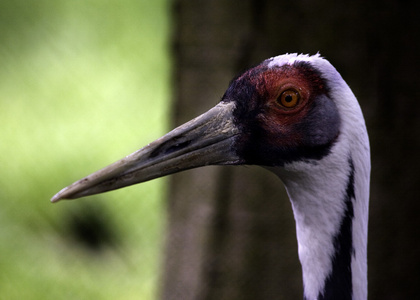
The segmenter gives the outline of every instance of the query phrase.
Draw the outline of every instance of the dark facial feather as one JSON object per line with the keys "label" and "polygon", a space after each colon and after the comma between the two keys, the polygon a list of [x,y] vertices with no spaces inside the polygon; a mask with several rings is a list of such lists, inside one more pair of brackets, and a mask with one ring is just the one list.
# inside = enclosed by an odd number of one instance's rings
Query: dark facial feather
{"label": "dark facial feather", "polygon": [[[236,105],[234,115],[236,124],[240,129],[241,135],[236,141],[235,150],[245,163],[272,166],[299,160],[320,159],[329,153],[331,147],[339,135],[340,119],[336,106],[329,96],[327,84],[318,71],[306,62],[298,62],[291,65],[285,65],[278,67],[270,68],[264,63],[243,73],[231,83],[222,100],[226,102],[234,101]],[[291,109],[282,107],[277,100],[281,92],[288,89],[293,89],[299,92],[300,98],[299,103]]]}

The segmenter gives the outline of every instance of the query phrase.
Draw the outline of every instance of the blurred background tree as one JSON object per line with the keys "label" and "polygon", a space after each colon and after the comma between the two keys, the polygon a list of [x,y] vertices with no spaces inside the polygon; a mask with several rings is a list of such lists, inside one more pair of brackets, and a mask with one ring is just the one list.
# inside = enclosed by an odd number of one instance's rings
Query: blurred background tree
{"label": "blurred background tree", "polygon": [[192,1],[180,0],[136,1],[132,0],[36,1],[0,1],[0,129],[0,299],[7,299],[223,299],[294,299],[302,297],[301,275],[297,255],[293,216],[281,183],[274,175],[258,167],[215,167],[193,170],[170,177],[168,193],[163,179],[82,200],[50,205],[47,201],[58,189],[146,144],[171,128],[205,111],[217,103],[233,76],[266,58],[287,52],[320,53],[332,62],[352,88],[362,105],[370,134],[372,153],[372,176],[369,241],[369,299],[415,299],[419,280],[419,185],[419,136],[418,5],[415,1],[325,1],[317,3],[308,1]]}
{"label": "blurred background tree", "polygon": [[[320,53],[332,62],[352,88],[361,103],[370,133],[372,153],[372,174],[369,246],[369,287],[370,299],[410,299],[416,297],[419,274],[419,208],[420,161],[418,157],[420,139],[418,55],[418,4],[413,1],[270,1],[198,1],[176,0],[174,4],[174,67],[173,84],[175,101],[173,111],[174,125],[182,123],[208,109],[220,99],[230,80],[241,71],[269,57],[284,53]],[[163,295],[165,299],[299,299],[302,294],[300,266],[298,262],[293,218],[288,200],[276,177],[257,167],[215,167],[195,170],[175,175],[170,179],[168,236]]]}
{"label": "blurred background tree", "polygon": [[66,202],[51,206],[49,199],[56,191],[75,180],[135,150],[163,133],[167,126],[167,105],[169,97],[169,60],[168,51],[169,13],[167,1],[109,0],[63,1],[33,0],[0,1],[0,158],[0,299],[156,299],[165,216],[162,202],[165,192],[163,180],[82,201]]}

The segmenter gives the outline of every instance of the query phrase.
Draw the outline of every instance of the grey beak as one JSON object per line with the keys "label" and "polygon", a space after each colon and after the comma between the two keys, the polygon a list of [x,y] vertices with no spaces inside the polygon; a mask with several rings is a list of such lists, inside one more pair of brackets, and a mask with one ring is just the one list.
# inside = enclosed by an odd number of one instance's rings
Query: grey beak
{"label": "grey beak", "polygon": [[63,189],[52,198],[50,202],[56,202],[62,199],[72,199],[105,192],[135,184],[189,169],[207,165],[220,165],[237,164],[239,160],[233,148],[234,141],[239,132],[234,123],[232,113],[235,106],[233,102],[221,102],[216,106],[200,116],[182,125],[141,149],[110,165],[82,179]]}

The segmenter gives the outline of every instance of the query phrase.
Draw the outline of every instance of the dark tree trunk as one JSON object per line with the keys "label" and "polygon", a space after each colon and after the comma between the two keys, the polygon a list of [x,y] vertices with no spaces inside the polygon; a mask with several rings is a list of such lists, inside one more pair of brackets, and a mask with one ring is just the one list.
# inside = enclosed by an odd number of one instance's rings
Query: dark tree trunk
{"label": "dark tree trunk", "polygon": [[[275,176],[257,167],[207,167],[176,175],[171,179],[169,212],[170,216],[163,294],[164,299],[270,299],[288,289],[296,298],[301,296],[300,268],[298,263],[293,218],[288,200],[281,184]],[[255,51],[254,36],[256,18],[252,1],[178,1],[175,5],[176,22],[174,58],[175,62],[174,78],[175,96],[174,117],[176,125],[182,123],[214,106],[221,98],[230,80],[242,69],[269,54],[260,55]]]}
{"label": "dark tree trunk", "polygon": [[[420,166],[418,157],[420,132],[418,77],[414,63],[419,61],[413,44],[417,43],[418,24],[413,2],[389,1],[325,1],[321,3],[307,1],[241,0],[194,1],[178,0],[173,4],[174,26],[174,88],[173,125],[178,125],[204,112],[218,102],[231,79],[242,70],[272,56],[288,52],[314,53],[318,51],[333,63],[353,89],[364,110],[370,132],[373,158],[369,252],[369,286],[371,299],[412,299],[418,282],[419,244],[417,215],[420,208],[418,199]],[[162,299],[242,299],[298,299],[302,297],[301,269],[298,261],[294,221],[289,202],[281,183],[274,175],[259,167],[206,167],[171,176],[169,194],[169,219],[162,295]]]}

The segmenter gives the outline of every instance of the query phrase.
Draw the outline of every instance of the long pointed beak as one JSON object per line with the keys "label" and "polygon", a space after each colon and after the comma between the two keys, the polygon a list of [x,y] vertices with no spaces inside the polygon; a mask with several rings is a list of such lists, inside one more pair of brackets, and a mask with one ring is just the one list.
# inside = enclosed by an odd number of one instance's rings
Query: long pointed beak
{"label": "long pointed beak", "polygon": [[234,108],[234,102],[225,103],[221,102],[209,111],[177,128],[141,149],[114,163],[82,179],[63,189],[52,198],[50,202],[56,202],[62,199],[72,199],[95,194],[102,193],[185,170],[207,165],[219,165],[236,164],[239,160],[233,148],[234,141],[239,132],[233,121],[232,112]]}

